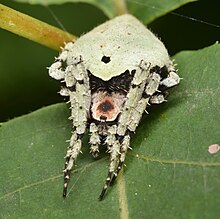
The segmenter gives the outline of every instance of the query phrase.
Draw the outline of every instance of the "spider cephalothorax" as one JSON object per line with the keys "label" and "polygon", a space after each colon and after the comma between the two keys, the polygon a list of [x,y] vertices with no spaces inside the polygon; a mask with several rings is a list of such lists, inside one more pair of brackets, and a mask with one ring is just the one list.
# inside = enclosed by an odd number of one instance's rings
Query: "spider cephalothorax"
{"label": "spider cephalothorax", "polygon": [[87,127],[88,127],[90,135],[90,150],[93,156],[97,157],[99,153],[99,148],[101,144],[107,145],[107,150],[110,155],[110,162],[108,172],[104,186],[100,195],[100,199],[102,199],[109,185],[113,183],[122,167],[125,160],[125,156],[127,151],[130,146],[130,137],[138,125],[147,105],[151,104],[158,104],[165,101],[164,94],[167,89],[178,84],[180,80],[170,59],[166,49],[163,44],[159,39],[134,17],[130,15],[122,15],[101,25],[79,38],[75,43],[71,42],[66,44],[56,61],[49,69],[50,76],[62,82],[63,86],[60,92],[61,95],[68,96],[71,107],[71,118],[73,126],[73,131],[65,159],[64,176],[64,187],[63,196],[67,196],[67,188],[70,177],[70,172],[81,149],[83,136]]}

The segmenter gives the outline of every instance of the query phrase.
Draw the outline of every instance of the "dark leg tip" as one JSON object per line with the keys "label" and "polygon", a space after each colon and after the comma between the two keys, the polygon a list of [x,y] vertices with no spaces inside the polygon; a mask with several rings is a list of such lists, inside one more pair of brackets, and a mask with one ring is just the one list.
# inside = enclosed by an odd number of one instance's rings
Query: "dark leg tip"
{"label": "dark leg tip", "polygon": [[114,175],[111,180],[109,185],[112,186],[114,184],[116,177],[115,175]]}
{"label": "dark leg tip", "polygon": [[66,192],[63,192],[63,198],[66,198],[67,195]]}
{"label": "dark leg tip", "polygon": [[104,187],[100,195],[99,196],[99,201],[102,201],[106,193],[107,189],[107,186],[105,189]]}
{"label": "dark leg tip", "polygon": [[104,194],[101,193],[98,199],[100,200],[98,201],[102,201],[104,197]]}
{"label": "dark leg tip", "polygon": [[98,200],[101,201],[103,200],[103,197],[99,196]]}
{"label": "dark leg tip", "polygon": [[67,196],[67,188],[64,188],[63,191],[63,198],[66,198]]}

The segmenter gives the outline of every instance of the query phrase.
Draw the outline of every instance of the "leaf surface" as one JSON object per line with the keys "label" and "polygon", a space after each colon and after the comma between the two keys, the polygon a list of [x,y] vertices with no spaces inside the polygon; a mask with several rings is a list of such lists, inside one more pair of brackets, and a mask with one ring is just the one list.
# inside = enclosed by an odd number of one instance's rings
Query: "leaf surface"
{"label": "leaf surface", "polygon": [[197,0],[162,0],[164,1],[158,0],[139,0],[135,1],[131,0],[127,0],[128,8],[129,12],[131,13],[141,20],[146,24],[148,24],[157,18],[166,14],[186,4]]}
{"label": "leaf surface", "polygon": [[141,123],[132,139],[133,150],[128,152],[126,159],[126,165],[114,186],[110,188],[104,200],[99,203],[98,198],[107,173],[108,158],[103,145],[101,158],[94,160],[89,153],[88,136],[85,136],[83,150],[77,161],[77,165],[72,174],[70,186],[70,193],[66,200],[62,199],[62,170],[67,143],[64,141],[70,138],[71,124],[68,120],[69,112],[67,104],[58,104],[43,108],[34,112],[2,124],[0,131],[0,145],[1,163],[0,170],[1,176],[0,181],[0,218],[100,218],[212,218],[218,218],[219,214],[220,196],[219,178],[220,172],[220,153],[212,155],[208,153],[208,146],[215,143],[220,143],[219,132],[220,104],[219,73],[220,45],[216,44],[201,50],[181,52],[175,56],[180,75],[183,79],[178,87],[174,88],[168,97],[168,102],[164,104],[150,108],[149,115],[144,115]]}
{"label": "leaf surface", "polygon": [[[134,15],[144,22],[146,24],[147,24],[159,17],[185,4],[190,2],[197,1],[195,0],[162,0],[164,1],[156,0],[128,0],[124,2],[127,6],[128,12]],[[117,9],[121,4],[121,0],[117,1],[113,0],[47,0],[46,2],[41,0],[17,0],[15,1],[26,3],[36,4],[49,5],[58,4],[71,3],[69,2],[76,3],[86,3],[91,4],[103,11],[109,18],[112,18],[117,15]]]}

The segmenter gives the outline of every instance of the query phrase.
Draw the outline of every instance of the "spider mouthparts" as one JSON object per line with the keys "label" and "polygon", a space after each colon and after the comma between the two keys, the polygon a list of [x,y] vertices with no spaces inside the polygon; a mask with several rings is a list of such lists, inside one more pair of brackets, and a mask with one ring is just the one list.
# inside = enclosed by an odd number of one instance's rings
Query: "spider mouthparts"
{"label": "spider mouthparts", "polygon": [[100,117],[101,124],[102,123],[106,124],[107,117],[102,115]]}

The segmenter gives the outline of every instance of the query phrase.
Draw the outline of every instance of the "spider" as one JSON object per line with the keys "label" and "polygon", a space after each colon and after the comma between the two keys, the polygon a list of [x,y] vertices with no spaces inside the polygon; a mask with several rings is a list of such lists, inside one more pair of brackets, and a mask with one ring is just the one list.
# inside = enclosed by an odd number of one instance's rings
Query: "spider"
{"label": "spider", "polygon": [[87,128],[89,129],[90,137],[89,141],[91,154],[96,158],[99,154],[99,147],[104,144],[107,145],[107,151],[110,155],[110,162],[106,179],[102,190],[98,199],[102,200],[106,192],[109,185],[113,184],[121,169],[124,163],[127,150],[130,148],[130,142],[131,136],[135,131],[147,106],[151,104],[159,104],[165,101],[166,90],[180,83],[180,79],[163,43],[137,19],[131,15],[127,14],[117,17],[102,24],[86,34],[80,37],[75,43],[71,42],[67,43],[56,60],[49,69],[49,75],[55,79],[60,81],[62,85],[60,94],[64,96],[68,96],[71,110],[71,117],[73,130],[65,158],[63,196],[67,197],[67,189],[70,178],[70,173],[81,150],[83,136]]}

